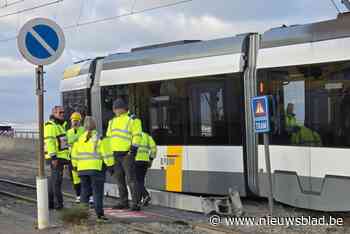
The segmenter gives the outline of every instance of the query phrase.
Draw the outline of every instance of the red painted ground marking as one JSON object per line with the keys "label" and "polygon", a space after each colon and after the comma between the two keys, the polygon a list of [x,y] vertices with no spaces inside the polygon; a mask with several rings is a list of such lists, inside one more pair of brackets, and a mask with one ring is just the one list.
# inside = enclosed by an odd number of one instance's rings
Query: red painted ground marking
{"label": "red painted ground marking", "polygon": [[119,218],[145,218],[154,217],[154,215],[146,214],[145,212],[141,211],[133,211],[118,209],[106,208],[105,207],[104,212],[106,215],[110,215]]}

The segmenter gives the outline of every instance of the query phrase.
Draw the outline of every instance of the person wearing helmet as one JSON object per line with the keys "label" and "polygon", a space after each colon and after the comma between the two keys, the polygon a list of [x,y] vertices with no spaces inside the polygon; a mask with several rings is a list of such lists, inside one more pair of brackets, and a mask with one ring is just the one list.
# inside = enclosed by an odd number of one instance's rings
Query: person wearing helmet
{"label": "person wearing helmet", "polygon": [[[71,153],[74,149],[75,145],[79,138],[85,131],[84,127],[81,126],[82,118],[80,113],[79,112],[75,112],[71,114],[70,119],[71,123],[71,127],[67,132],[67,138],[69,146],[70,157],[71,159]],[[74,189],[76,194],[76,198],[75,202],[80,204],[80,196],[81,190],[80,179],[77,172],[73,170],[72,164],[70,164],[69,167],[70,175],[73,186]]]}

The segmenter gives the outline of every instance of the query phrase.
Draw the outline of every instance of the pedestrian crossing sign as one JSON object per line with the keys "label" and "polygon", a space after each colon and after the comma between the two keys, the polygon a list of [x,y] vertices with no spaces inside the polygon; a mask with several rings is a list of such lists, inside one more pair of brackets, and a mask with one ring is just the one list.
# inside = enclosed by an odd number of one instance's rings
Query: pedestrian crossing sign
{"label": "pedestrian crossing sign", "polygon": [[251,106],[253,115],[253,121],[254,131],[257,133],[269,132],[270,130],[269,112],[268,105],[268,96],[260,96],[252,98],[251,102]]}

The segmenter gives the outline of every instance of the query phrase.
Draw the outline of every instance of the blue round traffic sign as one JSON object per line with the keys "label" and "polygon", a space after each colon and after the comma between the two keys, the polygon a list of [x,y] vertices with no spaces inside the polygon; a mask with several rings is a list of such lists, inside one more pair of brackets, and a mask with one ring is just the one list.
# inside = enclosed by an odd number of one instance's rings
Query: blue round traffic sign
{"label": "blue round traffic sign", "polygon": [[62,53],[64,48],[65,43],[65,39],[62,31],[60,27],[54,22],[48,19],[38,18],[29,21],[24,25],[20,31],[18,38],[18,46],[21,53],[25,59],[34,64],[39,65],[46,65],[52,63],[57,60]]}

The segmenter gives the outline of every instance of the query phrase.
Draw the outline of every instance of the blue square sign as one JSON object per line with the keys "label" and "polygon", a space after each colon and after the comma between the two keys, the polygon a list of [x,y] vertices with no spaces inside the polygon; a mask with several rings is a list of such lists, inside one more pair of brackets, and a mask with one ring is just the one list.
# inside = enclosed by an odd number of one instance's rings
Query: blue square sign
{"label": "blue square sign", "polygon": [[253,123],[254,131],[257,133],[263,133],[268,132],[270,131],[270,127],[268,103],[268,96],[259,96],[251,99],[251,105],[253,116]]}

